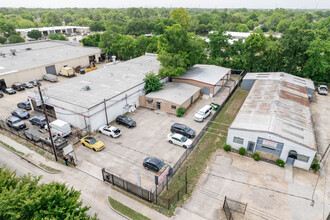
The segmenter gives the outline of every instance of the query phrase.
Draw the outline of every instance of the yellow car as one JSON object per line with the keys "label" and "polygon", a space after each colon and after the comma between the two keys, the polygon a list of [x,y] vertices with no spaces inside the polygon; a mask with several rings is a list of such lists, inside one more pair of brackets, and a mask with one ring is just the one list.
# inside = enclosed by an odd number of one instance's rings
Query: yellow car
{"label": "yellow car", "polygon": [[93,137],[89,136],[85,136],[87,137],[83,137],[80,141],[82,144],[83,145],[92,149],[95,151],[101,151],[104,147],[104,143],[98,140]]}

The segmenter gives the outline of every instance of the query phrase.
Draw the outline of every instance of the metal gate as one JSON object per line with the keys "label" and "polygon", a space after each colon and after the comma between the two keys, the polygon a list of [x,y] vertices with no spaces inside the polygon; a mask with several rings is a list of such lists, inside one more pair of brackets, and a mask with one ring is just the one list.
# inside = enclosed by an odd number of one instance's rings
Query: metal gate
{"label": "metal gate", "polygon": [[46,69],[46,73],[49,74],[57,75],[55,67],[55,65],[51,65],[53,66],[48,66],[44,69]]}

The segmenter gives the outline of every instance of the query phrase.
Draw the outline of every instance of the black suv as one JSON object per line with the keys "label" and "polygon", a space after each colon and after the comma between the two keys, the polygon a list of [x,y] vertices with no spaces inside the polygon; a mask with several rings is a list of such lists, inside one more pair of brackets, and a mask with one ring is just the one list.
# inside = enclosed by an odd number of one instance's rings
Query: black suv
{"label": "black suv", "polygon": [[39,115],[41,116],[35,116],[30,118],[29,120],[32,125],[38,125],[40,128],[44,128],[47,123],[45,116]]}
{"label": "black suv", "polygon": [[13,129],[19,130],[24,129],[26,127],[25,123],[18,118],[13,116],[11,116],[6,119],[6,124],[10,127],[15,128]]}
{"label": "black suv", "polygon": [[173,133],[177,133],[187,137],[190,138],[194,138],[196,134],[194,130],[187,126],[182,124],[176,123],[174,123],[171,127],[170,131]]}
{"label": "black suv", "polygon": [[130,118],[126,116],[122,115],[120,115],[116,118],[116,122],[119,126],[119,124],[122,124],[128,127],[129,128],[134,127],[136,126],[136,122]]}

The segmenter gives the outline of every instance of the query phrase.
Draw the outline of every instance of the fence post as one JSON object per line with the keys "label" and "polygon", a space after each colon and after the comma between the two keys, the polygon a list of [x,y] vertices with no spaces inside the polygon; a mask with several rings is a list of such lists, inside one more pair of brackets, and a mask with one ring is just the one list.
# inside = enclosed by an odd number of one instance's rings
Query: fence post
{"label": "fence post", "polygon": [[170,208],[170,199],[167,199],[168,207],[168,211]]}
{"label": "fence post", "polygon": [[179,200],[179,194],[180,190],[178,190],[177,199],[178,202]]}
{"label": "fence post", "polygon": [[114,178],[113,174],[111,174],[112,182],[113,185],[115,185],[114,182]]}
{"label": "fence post", "polygon": [[187,189],[188,185],[187,180],[187,169],[186,167],[185,180],[185,192],[187,195]]}
{"label": "fence post", "polygon": [[156,200],[156,205],[158,200],[157,189],[157,184],[156,186],[155,192],[156,196],[155,194],[156,198],[155,197]]}
{"label": "fence post", "polygon": [[105,181],[104,176],[104,174],[105,168],[103,168],[101,169],[103,181]]}

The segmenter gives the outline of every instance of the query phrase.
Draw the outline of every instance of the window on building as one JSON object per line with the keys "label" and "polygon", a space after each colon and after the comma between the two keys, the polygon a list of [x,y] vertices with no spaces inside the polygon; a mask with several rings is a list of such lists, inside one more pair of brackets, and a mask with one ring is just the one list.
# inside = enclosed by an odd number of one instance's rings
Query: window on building
{"label": "window on building", "polygon": [[297,155],[297,160],[305,162],[308,162],[309,161],[309,157],[304,155],[298,154]]}
{"label": "window on building", "polygon": [[244,140],[244,139],[238,137],[234,137],[233,140],[234,143],[243,144]]}
{"label": "window on building", "polygon": [[262,148],[269,150],[275,151],[275,148],[274,148],[267,146],[262,146]]}
{"label": "window on building", "polygon": [[176,109],[176,106],[175,105],[171,105],[172,110],[173,109]]}

